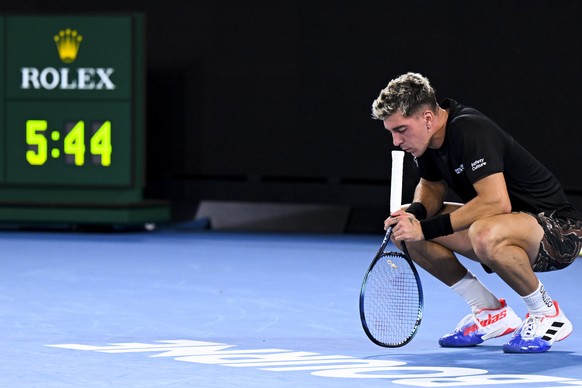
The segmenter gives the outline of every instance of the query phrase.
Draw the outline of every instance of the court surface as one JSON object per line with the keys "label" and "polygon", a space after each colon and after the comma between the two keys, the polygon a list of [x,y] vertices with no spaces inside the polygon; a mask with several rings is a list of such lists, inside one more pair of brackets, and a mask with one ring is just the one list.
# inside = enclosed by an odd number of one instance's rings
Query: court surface
{"label": "court surface", "polygon": [[[59,231],[0,231],[0,344],[0,386],[8,388],[25,387],[368,387],[410,386],[423,387],[473,386],[558,387],[582,386],[582,317],[581,298],[582,264],[579,260],[566,270],[540,275],[543,282],[574,324],[574,334],[544,354],[504,354],[500,348],[505,339],[496,339],[484,345],[463,349],[443,349],[436,344],[439,336],[451,330],[469,310],[458,296],[420,270],[425,296],[425,311],[420,331],[409,345],[394,349],[379,348],[368,340],[360,325],[358,303],[361,280],[384,235],[317,235],[224,233],[163,228],[154,232],[82,233]],[[525,314],[523,303],[494,275],[487,275],[476,265],[465,260],[474,273],[521,315]]]}

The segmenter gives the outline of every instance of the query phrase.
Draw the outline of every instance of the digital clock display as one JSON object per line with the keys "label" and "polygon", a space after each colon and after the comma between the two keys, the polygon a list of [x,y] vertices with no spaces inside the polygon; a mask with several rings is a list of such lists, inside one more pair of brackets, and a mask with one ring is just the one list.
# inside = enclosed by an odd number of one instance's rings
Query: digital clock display
{"label": "digital clock display", "polygon": [[[28,146],[28,150],[26,153],[26,160],[30,165],[41,166],[47,162],[49,156],[47,135],[48,123],[46,120],[27,120],[26,125],[26,142]],[[86,146],[85,145],[85,121],[78,121],[73,123],[67,123],[62,147],[67,163],[82,167],[85,163]],[[111,121],[93,123],[90,142],[90,151],[93,163],[106,167],[111,166],[111,155],[112,151],[111,142]],[[55,147],[50,149],[50,157],[56,159],[61,158],[61,148]],[[50,131],[50,140],[57,142],[61,139],[61,135],[58,130]]]}
{"label": "digital clock display", "polygon": [[27,103],[8,103],[7,120],[9,124],[6,139],[9,144],[20,144],[21,146],[9,149],[6,158],[6,171],[5,182],[11,184],[44,185],[129,186],[132,182],[131,160],[132,152],[130,124],[131,126],[130,104],[101,102],[92,104],[51,102],[38,106]]}

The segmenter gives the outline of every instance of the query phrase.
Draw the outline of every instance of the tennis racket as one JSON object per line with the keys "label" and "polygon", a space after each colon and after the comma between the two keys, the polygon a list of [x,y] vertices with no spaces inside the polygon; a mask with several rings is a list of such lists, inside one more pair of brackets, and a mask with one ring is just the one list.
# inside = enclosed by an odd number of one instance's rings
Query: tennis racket
{"label": "tennis racket", "polygon": [[[407,254],[399,252],[386,252],[386,247],[389,243],[393,228],[388,228],[380,248],[373,260],[364,278],[360,293],[360,316],[363,328],[370,340],[379,346],[388,347],[400,347],[410,342],[415,335],[422,320],[423,306],[423,295],[421,281],[414,264]],[[392,167],[390,205],[391,213],[401,207],[403,165],[404,151],[392,151]],[[407,248],[402,243],[405,253]]]}

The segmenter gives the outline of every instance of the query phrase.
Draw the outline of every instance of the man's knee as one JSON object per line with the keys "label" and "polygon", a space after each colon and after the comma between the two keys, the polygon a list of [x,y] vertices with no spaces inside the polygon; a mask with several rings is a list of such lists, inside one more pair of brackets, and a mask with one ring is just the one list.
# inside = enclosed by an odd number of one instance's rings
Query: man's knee
{"label": "man's knee", "polygon": [[482,263],[487,264],[491,262],[497,256],[495,251],[499,249],[505,239],[501,227],[498,223],[489,222],[486,220],[478,220],[471,225],[468,232],[469,237],[473,250]]}

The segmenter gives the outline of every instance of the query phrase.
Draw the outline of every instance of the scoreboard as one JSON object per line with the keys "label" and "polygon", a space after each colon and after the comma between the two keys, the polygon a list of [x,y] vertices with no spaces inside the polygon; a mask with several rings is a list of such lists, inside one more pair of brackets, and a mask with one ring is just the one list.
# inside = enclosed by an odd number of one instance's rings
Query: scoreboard
{"label": "scoreboard", "polygon": [[145,184],[145,126],[144,108],[145,100],[144,27],[143,15],[126,15],[8,16],[0,17],[0,39],[3,43],[0,52],[0,222],[53,222],[123,224],[166,221],[169,212],[165,203],[144,200],[142,191]]}

